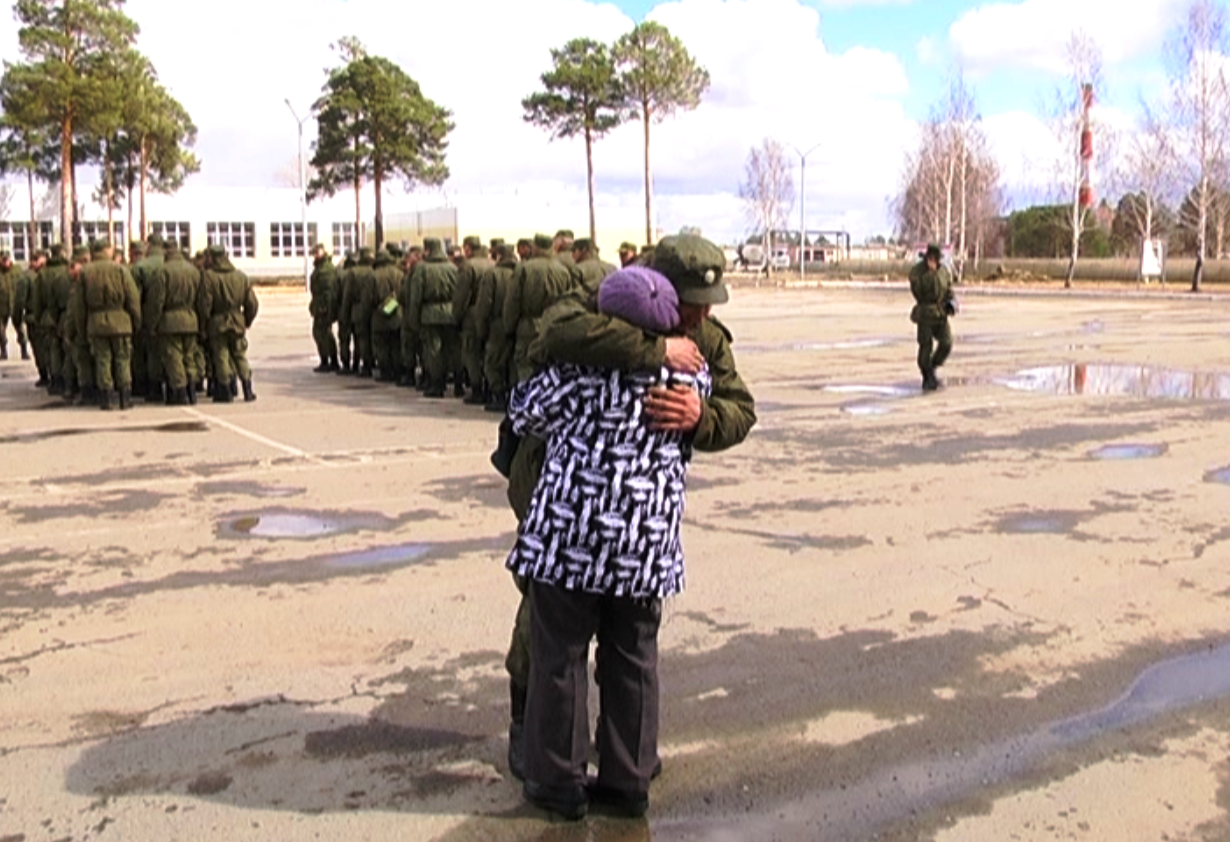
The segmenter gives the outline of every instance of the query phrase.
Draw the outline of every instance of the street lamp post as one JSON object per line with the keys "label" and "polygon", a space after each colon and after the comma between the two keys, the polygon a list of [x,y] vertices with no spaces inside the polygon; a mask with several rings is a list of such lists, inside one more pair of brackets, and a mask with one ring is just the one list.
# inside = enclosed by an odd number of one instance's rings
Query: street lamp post
{"label": "street lamp post", "polygon": [[308,237],[306,205],[306,172],[303,151],[303,125],[310,115],[300,118],[297,114],[288,97],[285,101],[298,126],[298,153],[301,213],[301,230],[304,246],[304,272],[305,290],[310,292],[310,263]]}
{"label": "street lamp post", "polygon": [[801,163],[800,196],[800,280],[805,280],[806,248],[805,206],[806,192],[805,170],[807,157],[822,146],[818,143],[805,152],[800,152],[797,147],[789,145],[792,150],[799,156]]}

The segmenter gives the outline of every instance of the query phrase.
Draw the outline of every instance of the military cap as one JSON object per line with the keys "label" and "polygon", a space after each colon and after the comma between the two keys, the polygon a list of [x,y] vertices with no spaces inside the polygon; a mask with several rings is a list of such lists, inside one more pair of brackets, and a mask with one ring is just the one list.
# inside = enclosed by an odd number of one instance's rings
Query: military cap
{"label": "military cap", "polygon": [[313,245],[311,249],[313,253],[319,252],[329,255],[329,249],[325,242],[319,241]]}
{"label": "military cap", "polygon": [[423,253],[423,248],[417,245],[409,248],[408,253],[410,255],[419,255]]}
{"label": "military cap", "polygon": [[157,233],[153,233],[147,237],[147,242],[150,247],[161,247],[165,245],[164,237]]}
{"label": "military cap", "polygon": [[500,243],[495,249],[499,261],[508,260],[516,257],[516,252],[513,246],[506,243]]}
{"label": "military cap", "polygon": [[548,249],[552,248],[554,240],[548,235],[539,233],[534,236],[533,243],[533,247],[541,249]]}
{"label": "military cap", "polygon": [[934,258],[938,261],[942,259],[942,251],[939,245],[933,243],[927,245],[924,255],[924,259],[935,257]]}
{"label": "military cap", "polygon": [[385,249],[390,256],[391,257],[397,259],[404,257],[404,252],[398,243],[387,243]]}
{"label": "military cap", "polygon": [[427,257],[431,258],[446,257],[444,250],[442,241],[438,238],[425,238],[423,242],[423,248]]}
{"label": "military cap", "polygon": [[638,246],[629,241],[625,241],[620,244],[618,251],[621,253],[628,252],[634,254],[638,252]]}
{"label": "military cap", "polygon": [[358,255],[358,259],[361,261],[374,259],[374,251],[371,247],[365,246],[360,248]]}
{"label": "military cap", "polygon": [[170,240],[165,245],[165,251],[167,255],[176,254],[180,252],[180,245],[174,240]]}
{"label": "military cap", "polygon": [[31,260],[34,261],[47,258],[47,252],[41,249],[38,249],[33,252],[31,256]]}
{"label": "military cap", "polygon": [[88,247],[84,245],[80,245],[75,247],[72,253],[72,262],[79,262],[88,261],[90,256],[90,252]]}
{"label": "military cap", "polygon": [[516,243],[517,248],[530,247],[534,245],[534,238],[520,238]]}
{"label": "military cap", "polygon": [[463,239],[463,246],[468,247],[475,251],[483,249],[483,245],[481,237],[475,236],[468,236]]}
{"label": "military cap", "polygon": [[216,243],[214,244],[210,244],[207,250],[207,254],[212,257],[227,257],[227,251],[224,245]]}
{"label": "military cap", "polygon": [[555,238],[563,238],[571,240],[574,239],[574,232],[569,229],[561,229],[555,233]]}
{"label": "military cap", "polygon": [[572,245],[572,251],[589,251],[593,250],[593,241],[588,238],[581,238],[574,241]]}
{"label": "military cap", "polygon": [[492,238],[490,242],[490,248],[494,250],[499,248],[501,246],[505,245],[505,238]]}
{"label": "military cap", "polygon": [[109,239],[105,237],[101,237],[91,242],[90,247],[90,254],[98,254],[112,247]]}
{"label": "military cap", "polygon": [[54,258],[64,258],[65,250],[63,243],[55,243],[50,248],[50,256]]}
{"label": "military cap", "polygon": [[697,235],[682,234],[664,237],[653,251],[652,268],[667,276],[675,287],[681,302],[699,305],[723,304],[729,300],[729,294],[722,279],[726,261],[723,251],[713,243]]}

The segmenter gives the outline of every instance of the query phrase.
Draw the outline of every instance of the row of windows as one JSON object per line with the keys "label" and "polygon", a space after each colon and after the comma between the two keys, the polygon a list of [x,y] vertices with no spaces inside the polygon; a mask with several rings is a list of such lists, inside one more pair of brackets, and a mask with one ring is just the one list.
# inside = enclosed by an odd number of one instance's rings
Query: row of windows
{"label": "row of windows", "polygon": [[[319,241],[317,223],[308,223],[305,239],[303,223],[271,223],[269,237],[271,257],[280,258],[302,257]],[[46,221],[38,223],[35,248],[31,250],[27,222],[0,222],[0,249],[11,251],[14,261],[25,262],[34,249],[48,249],[56,239],[54,223]],[[256,251],[256,224],[251,222],[211,222],[206,224],[208,244],[222,244],[233,257],[254,258]],[[361,227],[357,236],[355,223],[331,223],[331,252],[337,255],[358,249],[363,232]],[[182,249],[189,250],[191,245],[191,224],[187,222],[152,222],[150,234],[157,234],[167,241],[177,242]],[[74,230],[74,246],[108,235],[108,225],[104,222],[79,222]],[[113,225],[116,242],[124,243],[124,224],[116,221]]]}

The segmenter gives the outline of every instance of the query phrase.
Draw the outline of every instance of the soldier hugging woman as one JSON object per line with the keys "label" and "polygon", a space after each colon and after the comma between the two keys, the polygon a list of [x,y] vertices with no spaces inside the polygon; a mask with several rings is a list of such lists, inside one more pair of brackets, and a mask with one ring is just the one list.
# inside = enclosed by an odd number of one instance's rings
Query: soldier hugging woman
{"label": "soldier hugging woman", "polygon": [[[529,689],[525,715],[525,797],[535,805],[576,821],[586,815],[591,799],[623,815],[639,817],[648,809],[648,786],[658,759],[658,639],[662,599],[680,593],[684,584],[684,560],[680,536],[691,447],[684,433],[658,430],[645,412],[645,399],[655,386],[688,387],[708,399],[713,386],[707,365],[694,375],[670,370],[630,371],[556,363],[520,384],[513,393],[508,412],[515,432],[547,442],[542,472],[506,567],[528,581],[532,633]],[[598,309],[656,335],[677,333],[681,325],[679,297],[668,279],[652,269],[631,266],[609,276],[598,289]],[[601,661],[597,780],[585,780],[588,750],[587,665],[589,643],[596,634]]]}

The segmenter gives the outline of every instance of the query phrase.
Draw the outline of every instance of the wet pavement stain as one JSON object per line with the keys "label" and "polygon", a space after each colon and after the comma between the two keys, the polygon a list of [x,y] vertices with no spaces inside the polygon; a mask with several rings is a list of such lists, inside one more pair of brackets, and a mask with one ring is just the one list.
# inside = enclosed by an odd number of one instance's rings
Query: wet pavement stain
{"label": "wet pavement stain", "polygon": [[890,414],[894,411],[889,407],[883,404],[867,403],[855,403],[845,405],[841,408],[844,413],[858,417],[877,417]]}
{"label": "wet pavement stain", "polygon": [[739,353],[758,353],[788,351],[855,350],[860,349],[888,347],[898,344],[901,340],[890,338],[868,338],[864,339],[841,340],[832,342],[798,342],[769,344],[771,343],[740,343],[738,347]]}
{"label": "wet pavement stain", "polygon": [[423,559],[430,554],[433,545],[424,543],[410,543],[399,545],[375,548],[348,553],[331,558],[325,562],[326,566],[333,568],[354,569],[400,566],[408,565]]}
{"label": "wet pavement stain", "polygon": [[1095,460],[1115,461],[1147,459],[1160,457],[1169,450],[1166,444],[1134,444],[1124,443],[1107,445],[1088,452],[1088,457]]}
{"label": "wet pavement stain", "polygon": [[1230,485],[1230,465],[1210,472],[1205,475],[1205,482],[1224,484]]}
{"label": "wet pavement stain", "polygon": [[1022,534],[1068,534],[1077,528],[1086,515],[1080,512],[1039,512],[1006,516],[998,521],[994,528],[996,532]]}
{"label": "wet pavement stain", "polygon": [[1026,369],[996,381],[1010,389],[1064,396],[1078,395],[1112,397],[1129,397],[1168,400],[1201,400],[1230,401],[1230,374],[1215,372],[1194,372],[1134,365],[1080,363]]}
{"label": "wet pavement stain", "polygon": [[224,481],[202,483],[197,489],[201,494],[210,495],[222,495],[245,496],[268,499],[287,498],[305,494],[307,489],[281,486],[272,486],[254,482]]}
{"label": "wet pavement stain", "polygon": [[32,443],[51,439],[94,434],[115,433],[146,433],[150,432],[181,433],[189,433],[208,432],[208,423],[203,421],[184,421],[153,425],[98,427],[64,428],[32,432],[0,437],[0,444]]}
{"label": "wet pavement stain", "polygon": [[231,514],[224,518],[218,528],[218,536],[226,538],[257,538],[279,540],[309,540],[361,531],[386,531],[394,529],[405,522],[425,520],[436,515],[432,512],[422,511],[410,512],[395,518],[372,512],[321,512],[281,509],[273,509],[257,512]]}
{"label": "wet pavement stain", "polygon": [[903,398],[918,395],[921,390],[917,387],[910,387],[898,385],[849,384],[829,384],[820,388],[823,392],[834,394],[865,394],[891,398]]}

